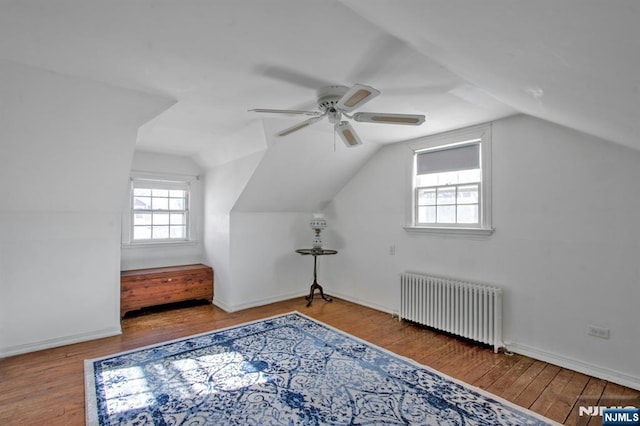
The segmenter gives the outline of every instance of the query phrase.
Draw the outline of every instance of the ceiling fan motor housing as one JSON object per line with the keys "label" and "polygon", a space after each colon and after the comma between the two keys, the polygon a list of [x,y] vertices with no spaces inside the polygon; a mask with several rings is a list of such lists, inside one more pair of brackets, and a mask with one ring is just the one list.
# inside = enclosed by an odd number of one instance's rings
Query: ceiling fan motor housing
{"label": "ceiling fan motor housing", "polygon": [[348,90],[348,88],[344,86],[335,85],[322,88],[318,91],[318,98],[317,102],[319,108],[322,112],[327,114],[328,120],[331,124],[336,124],[340,123],[342,116],[341,110],[336,109],[336,106],[340,100]]}
{"label": "ceiling fan motor housing", "polygon": [[348,87],[337,85],[333,85],[322,88],[318,90],[318,96],[317,101],[319,109],[323,112],[328,111],[335,110],[335,106],[346,93],[349,89]]}

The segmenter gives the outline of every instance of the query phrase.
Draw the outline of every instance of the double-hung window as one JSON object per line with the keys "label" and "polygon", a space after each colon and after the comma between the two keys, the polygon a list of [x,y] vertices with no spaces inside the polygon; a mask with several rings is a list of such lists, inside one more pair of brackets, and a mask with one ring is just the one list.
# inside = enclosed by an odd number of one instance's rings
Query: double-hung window
{"label": "double-hung window", "polygon": [[188,241],[189,237],[189,182],[146,179],[133,179],[131,183],[131,242],[165,242]]}
{"label": "double-hung window", "polygon": [[486,125],[412,141],[409,145],[412,149],[411,204],[407,230],[479,234],[488,234],[492,233],[491,222],[491,155],[490,126]]}

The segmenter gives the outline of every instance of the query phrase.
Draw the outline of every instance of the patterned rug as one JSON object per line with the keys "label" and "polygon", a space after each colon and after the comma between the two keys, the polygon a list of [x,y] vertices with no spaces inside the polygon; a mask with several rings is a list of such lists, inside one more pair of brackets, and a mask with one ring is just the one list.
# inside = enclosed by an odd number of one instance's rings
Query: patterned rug
{"label": "patterned rug", "polygon": [[97,359],[85,361],[86,420],[88,425],[308,425],[329,424],[492,425],[549,425],[553,422],[482,391],[463,384],[405,358],[401,357],[298,313],[294,312],[279,316]]}

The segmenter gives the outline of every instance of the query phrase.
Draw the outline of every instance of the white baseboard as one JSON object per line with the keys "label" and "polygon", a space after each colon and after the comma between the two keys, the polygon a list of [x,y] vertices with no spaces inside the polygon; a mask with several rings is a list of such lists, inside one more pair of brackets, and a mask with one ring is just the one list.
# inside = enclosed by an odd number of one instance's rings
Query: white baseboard
{"label": "white baseboard", "polygon": [[35,342],[21,345],[11,346],[4,348],[0,348],[0,358],[5,358],[11,356],[62,346],[92,340],[118,335],[122,333],[121,326],[108,328],[84,333],[83,333]]}
{"label": "white baseboard", "polygon": [[[257,300],[236,305],[230,305],[218,299],[214,298],[213,304],[226,312],[233,312],[237,311],[265,305],[295,298],[308,296],[308,292],[302,293],[296,292],[294,293],[284,294],[277,296]],[[391,311],[386,307],[384,306],[373,304],[367,301],[349,296],[327,289],[325,295],[331,296],[374,309],[379,311],[386,312],[392,315],[397,315],[397,312]],[[316,293],[317,300],[320,300],[318,294]]]}
{"label": "white baseboard", "polygon": [[398,315],[398,311],[389,310],[389,308],[385,306],[379,305],[369,302],[365,300],[350,296],[337,292],[331,290],[327,290],[326,293],[337,298],[368,307],[379,311],[388,313],[394,316]]}
{"label": "white baseboard", "polygon": [[218,299],[220,298],[215,298],[215,294],[214,296],[214,300],[212,302],[213,305],[219,308],[228,313],[228,312],[232,312],[231,307],[224,302],[220,300]]}
{"label": "white baseboard", "polygon": [[214,297],[213,304],[226,312],[233,312],[251,308],[265,305],[277,302],[291,299],[299,297],[301,298],[308,295],[308,293],[295,292],[295,293],[282,294],[280,295],[267,298],[260,299],[236,305],[231,305]]}
{"label": "white baseboard", "polygon": [[510,343],[507,348],[513,352],[531,357],[532,358],[543,361],[565,368],[631,388],[640,390],[640,378],[636,377],[620,372],[588,363],[582,361],[548,352],[519,343]]}

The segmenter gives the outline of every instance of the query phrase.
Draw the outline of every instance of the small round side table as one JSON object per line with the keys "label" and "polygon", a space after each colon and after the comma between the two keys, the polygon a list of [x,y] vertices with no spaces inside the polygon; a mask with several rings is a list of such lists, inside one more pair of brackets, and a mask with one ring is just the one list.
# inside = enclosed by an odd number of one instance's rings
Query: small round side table
{"label": "small round side table", "polygon": [[317,256],[326,255],[334,255],[338,253],[336,250],[326,249],[319,248],[321,249],[299,249],[295,252],[304,255],[312,255],[314,258],[314,280],[310,287],[310,291],[309,295],[305,297],[308,302],[306,306],[309,307],[312,303],[314,296],[315,289],[319,290],[321,298],[331,303],[332,299],[324,294],[322,286],[317,282]]}

